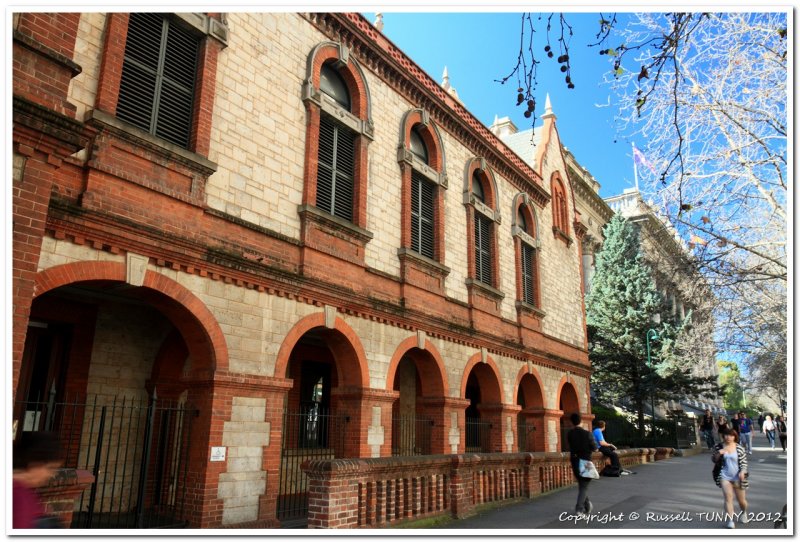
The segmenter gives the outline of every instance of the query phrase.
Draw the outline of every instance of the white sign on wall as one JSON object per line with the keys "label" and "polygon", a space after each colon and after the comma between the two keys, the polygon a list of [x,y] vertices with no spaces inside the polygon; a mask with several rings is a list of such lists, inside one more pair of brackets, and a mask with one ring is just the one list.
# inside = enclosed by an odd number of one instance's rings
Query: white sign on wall
{"label": "white sign on wall", "polygon": [[225,461],[226,453],[226,447],[211,447],[211,453],[210,462],[218,462]]}

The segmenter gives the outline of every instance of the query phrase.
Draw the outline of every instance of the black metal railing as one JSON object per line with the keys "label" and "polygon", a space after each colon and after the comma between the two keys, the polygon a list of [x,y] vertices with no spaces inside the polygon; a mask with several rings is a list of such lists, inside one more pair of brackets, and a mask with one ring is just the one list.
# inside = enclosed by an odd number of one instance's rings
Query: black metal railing
{"label": "black metal railing", "polygon": [[645,419],[644,431],[640,433],[637,422],[620,419],[606,419],[606,427],[604,431],[605,440],[614,444],[619,447],[664,447],[687,448],[695,446],[697,442],[697,438],[693,419],[682,416],[678,416],[665,419],[657,419],[655,425],[655,434],[651,420]]}
{"label": "black metal railing", "polygon": [[308,503],[308,482],[305,474],[300,467],[305,460],[320,459],[331,459],[342,457],[345,443],[345,434],[349,417],[330,414],[328,410],[316,403],[303,406],[298,411],[286,411],[284,415],[279,488],[277,503],[277,516],[284,526],[302,525],[307,521]]}
{"label": "black metal railing", "polygon": [[397,416],[392,419],[392,456],[428,455],[431,453],[431,436],[433,424],[433,420],[429,418],[410,416]]}
{"label": "black metal railing", "polygon": [[65,467],[91,471],[95,478],[94,483],[81,496],[73,516],[72,528],[168,528],[185,526],[184,507],[186,488],[188,447],[191,437],[191,418],[197,415],[196,410],[182,403],[159,401],[155,392],[151,399],[95,396],[90,399],[76,396],[68,400],[54,400],[54,394],[45,402],[26,402],[17,404],[21,419],[17,431],[53,431],[59,435],[65,455]]}
{"label": "black metal railing", "polygon": [[528,424],[520,422],[517,426],[518,447],[520,452],[532,452],[537,451],[535,448],[535,435],[536,427],[532,424]]}
{"label": "black metal railing", "polygon": [[490,451],[490,432],[492,426],[490,422],[484,421],[478,418],[471,418],[467,417],[465,423],[465,451],[468,453],[486,453]]}

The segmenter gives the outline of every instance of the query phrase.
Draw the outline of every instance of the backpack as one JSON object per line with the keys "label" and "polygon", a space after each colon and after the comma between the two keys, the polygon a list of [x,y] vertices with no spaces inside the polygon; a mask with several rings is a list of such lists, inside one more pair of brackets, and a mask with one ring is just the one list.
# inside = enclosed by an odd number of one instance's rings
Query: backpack
{"label": "backpack", "polygon": [[620,477],[621,473],[621,469],[619,467],[615,467],[611,465],[606,465],[603,469],[600,474],[603,476],[612,477]]}

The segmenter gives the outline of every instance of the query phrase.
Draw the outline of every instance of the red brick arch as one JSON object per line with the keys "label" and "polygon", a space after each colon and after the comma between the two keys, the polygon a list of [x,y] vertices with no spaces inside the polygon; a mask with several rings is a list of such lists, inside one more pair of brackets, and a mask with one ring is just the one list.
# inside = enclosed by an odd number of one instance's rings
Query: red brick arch
{"label": "red brick arch", "polygon": [[[340,387],[354,387],[369,388],[369,376],[368,365],[363,345],[354,330],[338,316],[329,337],[327,345],[330,349],[336,361],[336,368],[339,377],[338,381]],[[286,378],[291,354],[297,344],[307,332],[315,328],[325,328],[325,313],[315,313],[303,318],[295,324],[285,337],[278,351],[273,375],[278,378]]]}
{"label": "red brick arch", "polygon": [[351,101],[351,113],[362,119],[366,120],[370,118],[370,110],[369,91],[360,67],[351,55],[346,60],[342,58],[343,45],[333,42],[324,42],[315,47],[309,55],[307,66],[307,71],[314,89],[319,89],[321,67],[328,61],[336,61],[336,68],[347,86]]}
{"label": "red brick arch", "polygon": [[[228,369],[228,351],[223,333],[216,319],[203,302],[190,291],[173,280],[150,270],[146,270],[144,282],[138,297],[147,302],[164,314],[180,332],[192,357],[192,374],[198,376],[211,376],[216,371]],[[35,297],[59,287],[82,282],[109,281],[126,283],[126,264],[114,262],[76,262],[52,267],[37,274],[34,287]]]}
{"label": "red brick arch", "polygon": [[501,384],[500,372],[495,362],[492,357],[487,355],[485,364],[481,362],[481,353],[477,353],[468,360],[463,373],[460,389],[460,397],[465,399],[468,378],[473,369],[476,369],[476,374],[481,390],[481,402],[486,403],[503,404],[503,392]]}
{"label": "red brick arch", "polygon": [[[529,373],[527,367],[523,366],[518,373],[514,390],[513,404],[518,404],[519,393],[522,392],[526,400],[526,407],[545,407],[545,402],[544,387],[542,379],[536,367],[532,367]],[[527,404],[530,399],[530,403],[539,403],[537,404]]]}
{"label": "red brick arch", "polygon": [[396,372],[400,362],[408,352],[416,349],[412,356],[420,378],[422,395],[426,397],[442,397],[446,395],[448,389],[446,373],[441,355],[429,340],[424,341],[425,351],[419,350],[416,337],[409,337],[399,344],[391,359],[387,376],[386,387],[387,391],[393,389]]}
{"label": "red brick arch", "polygon": [[429,166],[441,173],[444,169],[444,151],[440,136],[436,127],[426,116],[422,109],[415,109],[406,113],[403,119],[402,124],[401,144],[408,150],[410,147],[410,141],[411,131],[414,126],[420,124],[419,132],[427,148],[429,161]]}
{"label": "red brick arch", "polygon": [[559,409],[563,398],[564,407],[563,411],[565,416],[569,416],[571,413],[576,412],[580,413],[580,404],[578,398],[578,394],[574,384],[569,380],[568,375],[564,375],[559,383],[558,390],[556,397],[555,409]]}

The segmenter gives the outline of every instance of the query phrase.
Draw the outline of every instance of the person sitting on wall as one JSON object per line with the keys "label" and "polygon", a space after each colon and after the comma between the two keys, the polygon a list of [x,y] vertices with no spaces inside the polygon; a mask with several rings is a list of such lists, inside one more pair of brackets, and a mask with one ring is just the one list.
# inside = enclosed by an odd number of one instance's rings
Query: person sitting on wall
{"label": "person sitting on wall", "polygon": [[620,463],[618,455],[616,452],[616,446],[610,443],[605,440],[603,432],[606,426],[606,422],[602,420],[597,421],[595,429],[593,431],[593,435],[599,446],[599,449],[602,454],[610,459],[611,463],[607,474],[618,475],[623,472]]}

